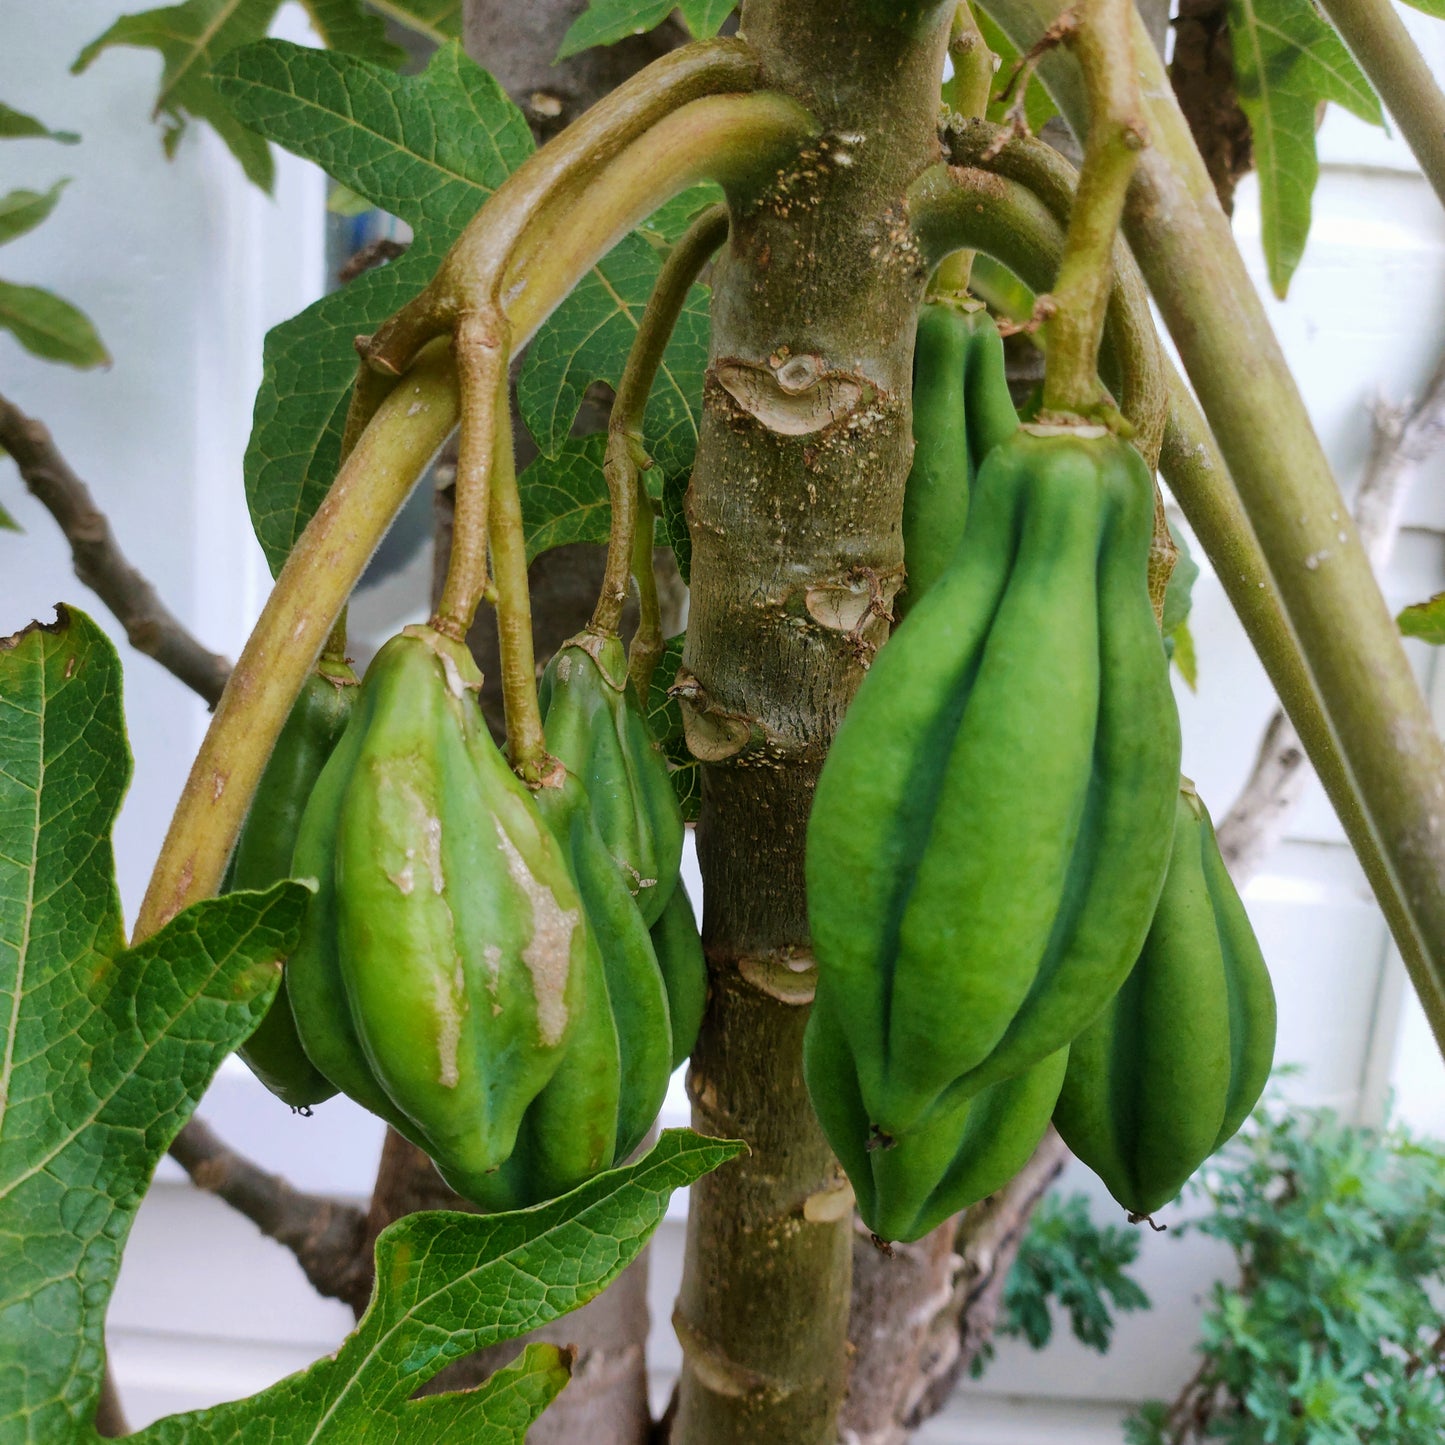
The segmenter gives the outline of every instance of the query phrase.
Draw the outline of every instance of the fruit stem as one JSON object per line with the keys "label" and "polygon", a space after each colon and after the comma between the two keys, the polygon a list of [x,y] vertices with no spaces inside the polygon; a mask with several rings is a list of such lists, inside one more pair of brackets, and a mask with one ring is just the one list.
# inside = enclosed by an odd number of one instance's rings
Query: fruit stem
{"label": "fruit stem", "polygon": [[279,731],[355,583],[417,479],[455,425],[458,409],[455,378],[448,346],[429,346],[400,386],[381,404],[319,508],[295,545],[229,679],[184,788],[136,922],[135,942],[148,938],[188,904],[215,892]]}
{"label": "fruit stem", "polygon": [[[726,207],[718,204],[700,215],[670,251],[644,310],[611,409],[604,466],[612,508],[607,562],[602,587],[591,623],[595,631],[616,635],[631,571],[640,552],[633,542],[638,533],[640,477],[652,464],[645,451],[644,418],[647,402],[664,354],[691,287],[701,269],[726,238],[729,221]],[[649,526],[645,570],[651,574],[651,531]],[[652,516],[650,503],[645,516],[650,524]]]}
{"label": "fruit stem", "polygon": [[[954,74],[943,86],[943,102],[957,115],[968,118],[983,118],[987,110],[998,59],[988,48],[967,0],[960,0],[952,22],[948,50]],[[929,282],[929,297],[968,294],[975,252],[964,248],[943,259]]]}
{"label": "fruit stem", "polygon": [[461,417],[456,485],[456,508],[451,550],[443,592],[432,625],[457,640],[464,640],[488,583],[487,548],[490,509],[489,492],[494,470],[509,464],[512,451],[508,386],[508,326],[498,306],[464,314],[457,324],[454,347],[457,362]]}
{"label": "fruit stem", "polygon": [[1132,0],[1080,0],[1064,34],[1078,58],[1089,100],[1091,122],[1059,270],[1049,298],[1041,298],[1047,344],[1042,413],[1057,417],[1092,417],[1098,405],[1097,355],[1112,276],[1114,246],[1130,181],[1147,137],[1133,52]]}
{"label": "fruit stem", "polygon": [[558,764],[547,751],[536,685],[536,671],[523,518],[514,462],[510,410],[505,401],[506,365],[501,366],[499,400],[495,408],[494,442],[491,457],[490,522],[491,553],[495,575],[495,600],[508,757],[513,769],[529,786],[538,787],[555,776]]}

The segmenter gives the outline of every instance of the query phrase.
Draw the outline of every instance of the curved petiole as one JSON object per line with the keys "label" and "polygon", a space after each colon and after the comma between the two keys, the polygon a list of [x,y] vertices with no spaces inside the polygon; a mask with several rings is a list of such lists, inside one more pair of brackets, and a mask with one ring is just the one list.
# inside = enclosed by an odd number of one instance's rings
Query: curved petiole
{"label": "curved petiole", "polygon": [[[611,409],[604,465],[612,507],[612,523],[604,582],[591,623],[595,631],[616,634],[630,574],[643,555],[641,532],[646,531],[646,572],[651,573],[651,528],[640,528],[638,519],[645,496],[639,480],[650,464],[645,452],[643,427],[646,405],[662,359],[690,289],[703,266],[726,238],[729,222],[726,206],[713,206],[697,218],[670,251],[643,312]],[[660,621],[644,616],[642,626],[655,628],[660,653]],[[651,503],[646,501],[646,521],[651,521]]]}

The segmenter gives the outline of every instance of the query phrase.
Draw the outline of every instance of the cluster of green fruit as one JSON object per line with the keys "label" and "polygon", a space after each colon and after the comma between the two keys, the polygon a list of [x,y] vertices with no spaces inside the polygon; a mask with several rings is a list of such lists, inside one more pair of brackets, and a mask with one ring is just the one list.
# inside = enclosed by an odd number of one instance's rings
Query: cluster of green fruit
{"label": "cluster of green fruit", "polygon": [[288,875],[317,881],[317,893],[273,1007],[241,1053],[264,1083],[292,1107],[306,1107],[341,1091],[424,1149],[456,1191],[485,1209],[519,1208],[562,1193],[635,1151],[656,1118],[672,1069],[691,1051],[706,998],[706,969],[692,911],[679,880],[684,825],[664,757],[651,735],[618,638],[585,632],[558,651],[541,683],[547,747],[560,766],[535,793],[517,779],[487,732],[479,704],[481,677],[466,646],[431,627],[412,626],[381,648],[360,685],[343,662],[325,660],[307,683],[274,749],[233,858],[227,887],[256,889]]}
{"label": "cluster of green fruit", "polygon": [[806,1037],[805,1070],[812,1101],[870,1228],[885,1240],[913,1240],[1002,1185],[1022,1166],[1052,1121],[1130,1212],[1144,1216],[1172,1199],[1191,1172],[1238,1129],[1264,1086],[1274,1052],[1274,1000],[1261,954],[1192,785],[1181,781],[1179,725],[1147,577],[1155,514],[1154,479],[1135,449],[1102,427],[1020,425],[1007,394],[1001,343],[987,313],[939,300],[921,312],[915,358],[915,457],[905,504],[906,619],[872,665],[839,731],[820,777],[807,838],[807,887],[819,982]]}

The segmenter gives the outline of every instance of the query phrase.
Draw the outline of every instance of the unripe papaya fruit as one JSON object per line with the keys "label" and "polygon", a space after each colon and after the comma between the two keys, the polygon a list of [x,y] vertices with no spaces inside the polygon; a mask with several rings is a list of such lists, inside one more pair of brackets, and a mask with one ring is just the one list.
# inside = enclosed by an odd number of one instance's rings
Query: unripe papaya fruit
{"label": "unripe papaya fruit", "polygon": [[[610,1068],[617,1075],[606,1164],[626,1157],[641,1143],[660,1109],[672,1068],[672,1034],[668,997],[647,927],[612,856],[603,843],[587,792],[570,771],[560,784],[542,787],[535,795],[540,812],[568,853],[593,938],[600,952],[605,987],[594,1005],[608,1012],[616,1029],[612,1055],[595,1049],[586,1067],[595,1076]],[[569,1059],[581,1050],[575,1041],[569,1048]],[[573,1123],[582,1123],[577,1109]],[[594,1007],[591,997],[584,1007]]]}
{"label": "unripe papaya fruit", "polygon": [[460,1194],[484,1202],[495,1183],[488,1177],[511,1156],[526,1112],[556,1075],[577,1029],[596,953],[565,854],[489,737],[477,701],[481,678],[466,647],[427,627],[409,627],[383,647],[368,669],[352,718],[312,792],[302,820],[293,865],[297,877],[316,879],[317,891],[288,969],[292,1006],[301,1041],[312,1062],[337,1088],[385,1119],[430,1154],[443,1176]]}
{"label": "unripe papaya fruit", "polygon": [[[231,859],[223,891],[264,889],[289,876],[301,815],[318,776],[344,730],[357,695],[357,679],[346,662],[324,657],[304,684],[273,749]],[[328,1099],[337,1091],[312,1064],[302,1048],[292,1016],[285,974],[269,1011],[238,1053],[265,1086],[293,1108],[303,1108]]]}
{"label": "unripe papaya fruit", "polygon": [[1275,1002],[1268,972],[1242,903],[1225,868],[1208,815],[1191,784],[1179,792],[1173,846],[1166,881],[1147,937],[1130,975],[1104,1011],[1074,1042],[1054,1120],[1071,1150],[1100,1176],[1116,1200],[1134,1215],[1146,1216],[1173,1199],[1196,1168],[1235,1134],[1261,1095],[1272,1065],[1276,1022]]}
{"label": "unripe papaya fruit", "polygon": [[708,975],[702,943],[689,898],[680,880],[650,933],[668,996],[673,1038],[672,1068],[678,1067],[690,1054],[696,1042],[705,1010],[708,991]]}
{"label": "unripe papaya fruit", "polygon": [[896,1140],[905,1137],[939,1102],[958,1103],[1055,1055],[1097,1015],[1127,975],[1148,928],[1168,860],[1179,759],[1178,721],[1146,581],[1154,511],[1152,478],[1133,447],[1099,429],[1021,428],[991,453],[980,472],[963,542],[946,570],[873,663],[837,734],[820,775],[807,837],[806,876],[821,1009],[835,1020],[846,1042],[870,1127]]}
{"label": "unripe papaya fruit", "polygon": [[1000,1188],[1022,1168],[1047,1129],[1064,1074],[1067,1047],[1020,1074],[988,1086],[969,1098],[937,1101],[905,1134],[886,1136],[872,1125],[849,1046],[826,1002],[815,1002],[805,1036],[804,1073],[811,1098],[827,1139],[852,1183],[861,1219],[881,1240],[909,1242],[920,1238],[948,1218]]}
{"label": "unripe papaya fruit", "polygon": [[647,926],[656,922],[676,884],[680,868],[684,823],[662,750],[650,732],[645,713],[628,678],[625,652],[618,637],[587,631],[562,646],[549,663],[538,689],[549,751],[583,784],[601,840],[619,868]]}
{"label": "unripe papaya fruit", "polygon": [[925,303],[918,316],[914,354],[912,399],[914,454],[905,492],[902,525],[907,584],[895,602],[895,613],[901,620],[943,572],[964,533],[970,491],[986,455],[1016,429],[1018,423],[1006,382],[1003,346],[996,326],[985,308],[946,298]]}

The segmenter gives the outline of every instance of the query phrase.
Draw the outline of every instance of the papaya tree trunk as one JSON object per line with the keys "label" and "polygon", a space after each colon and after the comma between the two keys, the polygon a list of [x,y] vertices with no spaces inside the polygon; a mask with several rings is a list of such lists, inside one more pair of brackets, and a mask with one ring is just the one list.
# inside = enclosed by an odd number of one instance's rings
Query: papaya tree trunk
{"label": "papaya tree trunk", "polygon": [[815,1122],[801,1078],[801,1049],[812,978],[803,871],[804,833],[816,777],[834,730],[888,626],[891,600],[902,578],[901,502],[912,447],[909,399],[914,315],[926,277],[909,234],[905,189],[937,156],[938,85],[952,6],[859,0],[747,0],[741,30],[762,58],[767,84],[796,98],[820,121],[820,135],[735,224],[714,274],[713,330],[700,443],[687,503],[693,545],[691,618],[679,689],[690,748],[705,764],[699,843],[712,996],[688,1080],[698,1130],[747,1140],[751,1153],[693,1186],[683,1284],[674,1319],[685,1355],[672,1438],[677,1445],[831,1445],[846,1381],[852,1222],[851,1195]]}

